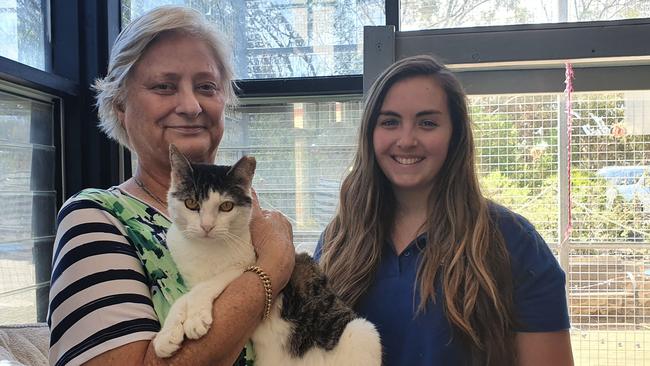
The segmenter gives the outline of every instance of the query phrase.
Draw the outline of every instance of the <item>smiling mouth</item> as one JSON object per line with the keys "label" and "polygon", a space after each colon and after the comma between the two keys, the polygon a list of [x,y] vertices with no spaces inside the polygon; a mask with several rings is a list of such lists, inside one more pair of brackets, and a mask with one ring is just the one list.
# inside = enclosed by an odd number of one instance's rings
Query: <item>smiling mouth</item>
{"label": "smiling mouth", "polygon": [[178,131],[182,133],[191,134],[200,132],[205,130],[206,128],[202,126],[168,126],[167,128]]}
{"label": "smiling mouth", "polygon": [[393,160],[402,165],[413,165],[425,159],[422,157],[407,157],[409,158],[404,157],[392,156]]}

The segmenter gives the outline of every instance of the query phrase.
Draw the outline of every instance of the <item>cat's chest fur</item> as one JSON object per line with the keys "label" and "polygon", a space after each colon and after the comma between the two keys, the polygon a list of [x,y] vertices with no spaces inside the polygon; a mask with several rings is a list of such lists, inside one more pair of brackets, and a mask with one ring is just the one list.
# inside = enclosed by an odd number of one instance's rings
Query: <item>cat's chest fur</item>
{"label": "cat's chest fur", "polygon": [[240,240],[232,240],[229,235],[225,235],[221,238],[186,238],[176,225],[172,224],[167,234],[167,244],[175,263],[187,285],[191,288],[197,284],[208,280],[228,270],[238,269],[242,271],[247,267],[255,262],[255,252],[250,240],[250,235],[248,231],[239,234]]}

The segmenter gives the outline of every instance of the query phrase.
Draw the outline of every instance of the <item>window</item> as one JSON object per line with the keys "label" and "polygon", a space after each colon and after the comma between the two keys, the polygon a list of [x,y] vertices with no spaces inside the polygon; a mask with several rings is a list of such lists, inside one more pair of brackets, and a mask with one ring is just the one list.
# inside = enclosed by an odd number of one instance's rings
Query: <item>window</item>
{"label": "window", "polygon": [[8,58],[42,70],[49,69],[46,53],[49,54],[49,41],[46,36],[48,15],[47,10],[48,0],[33,1],[21,0],[0,0],[0,56]]}
{"label": "window", "polygon": [[650,3],[645,0],[602,0],[590,1],[546,0],[531,1],[519,0],[479,0],[457,1],[446,0],[433,2],[420,0],[400,0],[400,29],[405,31],[412,30],[501,25],[595,21],[629,19],[650,17]]}
{"label": "window", "polygon": [[0,324],[22,323],[43,321],[47,308],[50,264],[56,212],[54,128],[53,104],[0,91],[0,194],[3,204],[3,209],[0,215]]}
{"label": "window", "polygon": [[559,208],[558,191],[558,115],[561,111],[560,99],[563,95],[553,94],[505,94],[499,95],[471,96],[470,101],[470,112],[474,125],[477,153],[477,164],[484,193],[495,201],[523,214],[533,223],[547,242],[553,245],[558,243],[558,224],[557,220]]}
{"label": "window", "polygon": [[[571,191],[569,199],[573,217],[571,239],[573,243],[627,243],[650,242],[650,233],[647,229],[650,217],[650,192],[645,182],[650,156],[650,130],[643,121],[650,95],[648,91],[621,92],[575,93],[572,107],[571,172]],[[558,186],[566,183],[567,172],[558,171],[558,133],[567,133],[559,130],[558,122],[563,112],[563,94],[519,95],[475,96],[472,100],[473,119],[476,125],[479,166],[486,192],[497,200],[526,215],[533,222],[549,244],[559,244],[561,239],[557,218],[559,210]]]}
{"label": "window", "polygon": [[[557,93],[477,96],[470,97],[472,119],[475,123],[478,154],[478,164],[483,189],[488,196],[524,215],[533,223],[559,258],[567,274],[574,356],[577,364],[643,364],[649,339],[645,326],[650,310],[650,276],[648,271],[650,232],[650,192],[645,182],[650,155],[650,132],[646,122],[650,93],[646,91],[574,92],[572,105],[571,162],[570,171],[559,169],[564,154],[559,136],[568,132],[560,127],[565,116],[565,96]],[[565,232],[558,219],[567,205],[571,205],[572,230],[565,249],[560,245]],[[560,187],[567,186],[569,178],[570,173],[571,189],[567,198],[562,198]]]}
{"label": "window", "polygon": [[289,217],[294,229],[294,243],[298,251],[312,252],[324,227],[332,217],[336,209],[340,184],[350,164],[356,144],[357,128],[360,119],[361,103],[358,97],[326,97],[309,100],[290,100],[258,102],[247,101],[227,121],[224,136],[219,148],[218,163],[231,165],[244,154],[255,156],[257,163],[254,185],[263,207],[280,210]]}
{"label": "window", "polygon": [[124,24],[154,7],[167,4],[187,5],[201,11],[225,33],[232,46],[237,79],[257,79],[361,74],[363,63],[363,25],[385,25],[384,0],[340,1],[279,0],[274,1],[252,0],[230,0],[226,1],[206,0],[201,1],[127,0],[122,2],[122,18]]}

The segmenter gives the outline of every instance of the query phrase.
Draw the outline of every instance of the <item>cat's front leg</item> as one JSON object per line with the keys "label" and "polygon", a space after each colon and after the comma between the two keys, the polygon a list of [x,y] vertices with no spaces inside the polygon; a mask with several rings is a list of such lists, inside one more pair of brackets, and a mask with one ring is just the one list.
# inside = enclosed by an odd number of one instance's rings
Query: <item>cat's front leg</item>
{"label": "cat's front leg", "polygon": [[187,294],[188,298],[187,318],[183,324],[185,335],[191,339],[198,339],[207,333],[213,320],[212,315],[214,301],[232,281],[244,272],[241,270],[232,270],[223,273],[211,279],[198,284]]}
{"label": "cat's front leg", "polygon": [[165,358],[171,357],[180,347],[184,337],[184,333],[183,324],[187,316],[187,301],[188,297],[187,294],[177,299],[172,305],[163,325],[160,331],[158,332],[153,341],[154,349],[158,357]]}

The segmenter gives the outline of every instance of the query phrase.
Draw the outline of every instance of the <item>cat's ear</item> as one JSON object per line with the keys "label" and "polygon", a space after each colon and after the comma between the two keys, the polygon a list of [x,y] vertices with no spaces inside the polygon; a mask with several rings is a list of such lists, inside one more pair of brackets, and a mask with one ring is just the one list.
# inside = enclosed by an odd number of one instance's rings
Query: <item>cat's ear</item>
{"label": "cat's ear", "polygon": [[171,168],[171,182],[172,186],[176,186],[176,184],[186,179],[190,176],[192,172],[192,168],[188,159],[178,150],[174,144],[169,144],[169,156]]}
{"label": "cat's ear", "polygon": [[256,161],[254,157],[244,156],[236,163],[230,169],[227,174],[234,176],[240,179],[245,187],[250,187],[252,182],[256,166]]}

